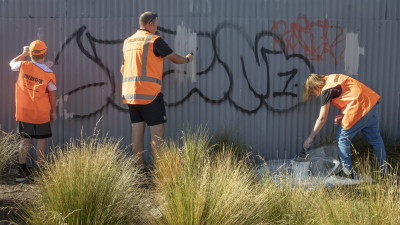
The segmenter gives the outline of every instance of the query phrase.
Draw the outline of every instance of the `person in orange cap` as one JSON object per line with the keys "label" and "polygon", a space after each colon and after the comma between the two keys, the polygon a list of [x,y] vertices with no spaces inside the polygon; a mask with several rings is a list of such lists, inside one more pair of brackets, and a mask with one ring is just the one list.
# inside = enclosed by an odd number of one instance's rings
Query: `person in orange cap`
{"label": "person in orange cap", "polygon": [[[19,172],[16,179],[17,182],[24,182],[30,174],[27,168],[26,161],[28,152],[32,138],[37,139],[36,153],[37,159],[37,165],[40,166],[45,162],[46,139],[52,136],[50,121],[56,120],[56,77],[52,70],[44,64],[47,50],[46,44],[43,41],[38,40],[31,42],[30,46],[24,46],[23,51],[20,55],[11,60],[9,64],[12,71],[19,71],[18,79],[16,83],[15,97],[16,109],[17,132],[24,138],[19,153]],[[30,54],[31,61],[21,61]]]}
{"label": "person in orange cap", "polygon": [[339,156],[342,165],[342,169],[338,175],[349,178],[354,178],[354,176],[350,154],[350,141],[357,133],[361,131],[368,141],[373,147],[378,166],[381,172],[387,173],[386,156],[385,146],[380,133],[379,126],[378,99],[380,99],[379,95],[365,85],[353,78],[342,74],[333,74],[325,76],[313,73],[306,79],[304,84],[303,101],[307,101],[312,96],[320,96],[321,106],[319,116],[312,131],[304,142],[303,148],[308,149],[311,145],[315,136],[322,128],[327,120],[330,104],[341,110],[341,115],[335,118],[335,122],[338,126],[337,137],[339,152]]}

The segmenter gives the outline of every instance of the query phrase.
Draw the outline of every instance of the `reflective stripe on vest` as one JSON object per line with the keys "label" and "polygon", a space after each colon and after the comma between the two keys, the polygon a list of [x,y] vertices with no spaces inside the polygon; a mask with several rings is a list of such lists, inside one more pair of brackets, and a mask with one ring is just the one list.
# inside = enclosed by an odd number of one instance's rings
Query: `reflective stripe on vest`
{"label": "reflective stripe on vest", "polygon": [[162,84],[162,81],[156,78],[144,76],[137,76],[133,77],[126,77],[126,78],[124,77],[122,82],[126,82],[139,81],[144,81],[156,83],[160,85]]}
{"label": "reflective stripe on vest", "polygon": [[147,76],[146,69],[147,63],[148,51],[149,43],[154,34],[149,34],[151,35],[148,35],[145,41],[143,46],[142,63],[142,76]]}
{"label": "reflective stripe on vest", "polygon": [[152,100],[156,97],[153,95],[137,94],[131,94],[129,95],[123,95],[123,98],[126,99],[141,99]]}
{"label": "reflective stripe on vest", "polygon": [[124,75],[122,81],[122,99],[124,104],[149,104],[154,100],[161,90],[162,80],[162,73],[163,59],[154,55],[153,50],[153,43],[159,37],[144,30],[140,30],[133,35],[125,40],[124,47],[123,49],[125,62],[124,69]]}

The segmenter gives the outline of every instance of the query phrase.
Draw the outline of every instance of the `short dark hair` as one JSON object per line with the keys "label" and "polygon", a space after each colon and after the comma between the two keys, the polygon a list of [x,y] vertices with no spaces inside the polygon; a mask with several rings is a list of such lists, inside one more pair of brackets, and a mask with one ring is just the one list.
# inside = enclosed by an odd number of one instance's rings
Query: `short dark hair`
{"label": "short dark hair", "polygon": [[155,13],[151,12],[147,11],[147,12],[142,13],[140,17],[139,18],[139,22],[140,26],[144,26],[151,23],[151,22],[155,21],[155,19],[159,16]]}

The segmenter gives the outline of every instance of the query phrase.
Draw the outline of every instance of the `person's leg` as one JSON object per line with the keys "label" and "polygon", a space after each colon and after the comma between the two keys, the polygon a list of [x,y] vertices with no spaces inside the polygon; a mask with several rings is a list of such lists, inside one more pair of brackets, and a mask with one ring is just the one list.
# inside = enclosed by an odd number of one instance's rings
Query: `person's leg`
{"label": "person's leg", "polygon": [[157,124],[159,125],[150,126],[151,136],[151,147],[153,156],[156,157],[158,151],[162,146],[164,142],[164,136],[165,128],[165,124]]}
{"label": "person's leg", "polygon": [[45,162],[46,143],[46,139],[44,138],[42,139],[37,139],[36,149],[37,165],[39,166],[43,166]]}
{"label": "person's leg", "polygon": [[366,120],[363,116],[355,125],[348,129],[344,129],[340,126],[337,132],[337,139],[339,151],[339,156],[343,168],[343,172],[348,175],[353,173],[352,163],[351,158],[351,140],[357,133],[363,129],[365,125]]}
{"label": "person's leg", "polygon": [[43,167],[45,162],[46,148],[47,138],[53,137],[52,136],[52,134],[50,122],[46,122],[48,123],[39,124],[35,124],[34,127],[35,132],[33,137],[36,138],[36,157],[37,159],[36,164],[38,168]]}
{"label": "person's leg", "polygon": [[27,157],[31,142],[32,139],[28,138],[24,138],[21,142],[20,146],[19,157],[19,164],[26,164]]}
{"label": "person's leg", "polygon": [[19,148],[20,148],[18,157],[19,163],[20,164],[26,164],[27,157],[31,142],[32,138],[32,137],[35,133],[34,126],[33,124],[17,121],[17,131],[18,135],[23,138],[20,144]]}
{"label": "person's leg", "polygon": [[153,157],[156,157],[159,149],[161,148],[164,141],[165,123],[167,122],[165,105],[163,99],[163,94],[159,92],[159,95],[155,98],[153,102],[148,105],[146,105],[145,112],[143,116],[147,124],[150,128],[151,138],[151,146]]}
{"label": "person's leg", "polygon": [[351,147],[350,149],[351,141],[350,143],[351,138],[349,138],[346,132],[346,130],[340,127],[337,133],[337,140],[338,144],[339,152],[338,152],[341,163],[343,169],[342,169],[345,174],[349,174],[353,173],[352,167],[351,154]]}
{"label": "person's leg", "polygon": [[131,138],[132,148],[134,155],[137,159],[137,164],[138,168],[142,168],[144,165],[144,154],[143,156],[144,148],[143,146],[144,140],[145,122],[136,122],[138,123],[133,123],[131,124],[132,130]]}
{"label": "person's leg", "polygon": [[30,148],[31,140],[33,139],[29,138],[25,138],[21,141],[20,145],[20,149],[18,157],[19,158],[18,161],[19,162],[18,167],[18,174],[15,181],[18,182],[24,182],[30,174],[27,168],[27,164],[26,164],[28,152]]}
{"label": "person's leg", "polygon": [[140,168],[144,167],[144,157],[143,152],[144,154],[144,142],[145,122],[143,116],[143,111],[144,105],[128,105],[129,109],[131,125],[131,142],[132,150],[137,161],[136,162],[137,167]]}
{"label": "person's leg", "polygon": [[17,129],[17,133],[23,138],[21,142],[19,143],[18,164],[19,165],[18,172],[16,179],[17,182],[24,182],[30,174],[29,173],[26,162],[27,162],[27,156],[31,145],[32,137],[35,133],[34,126],[33,124],[17,121],[18,124]]}
{"label": "person's leg", "polygon": [[377,106],[374,106],[370,111],[368,117],[368,126],[365,127],[362,131],[363,135],[365,136],[367,140],[373,147],[374,152],[378,167],[384,171],[385,172],[387,172],[386,157],[386,153],[384,143],[380,133],[379,126],[379,115]]}

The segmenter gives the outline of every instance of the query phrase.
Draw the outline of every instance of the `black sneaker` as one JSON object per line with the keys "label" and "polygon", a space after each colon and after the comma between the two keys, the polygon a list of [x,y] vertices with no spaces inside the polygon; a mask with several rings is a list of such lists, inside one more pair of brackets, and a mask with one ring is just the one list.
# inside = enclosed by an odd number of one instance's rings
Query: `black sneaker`
{"label": "black sneaker", "polygon": [[354,174],[353,173],[349,174],[344,173],[342,169],[339,173],[335,174],[335,175],[343,178],[354,179],[355,179],[354,176]]}
{"label": "black sneaker", "polygon": [[21,173],[20,172],[17,176],[15,181],[18,182],[25,182],[27,180],[27,176],[25,174]]}
{"label": "black sneaker", "polygon": [[39,181],[41,176],[41,174],[45,169],[45,167],[41,165],[36,165],[32,170],[31,172],[30,170],[30,179],[33,181]]}
{"label": "black sneaker", "polygon": [[27,167],[26,164],[19,164],[19,169],[18,174],[15,181],[18,182],[25,182],[28,178],[30,176],[30,172]]}

